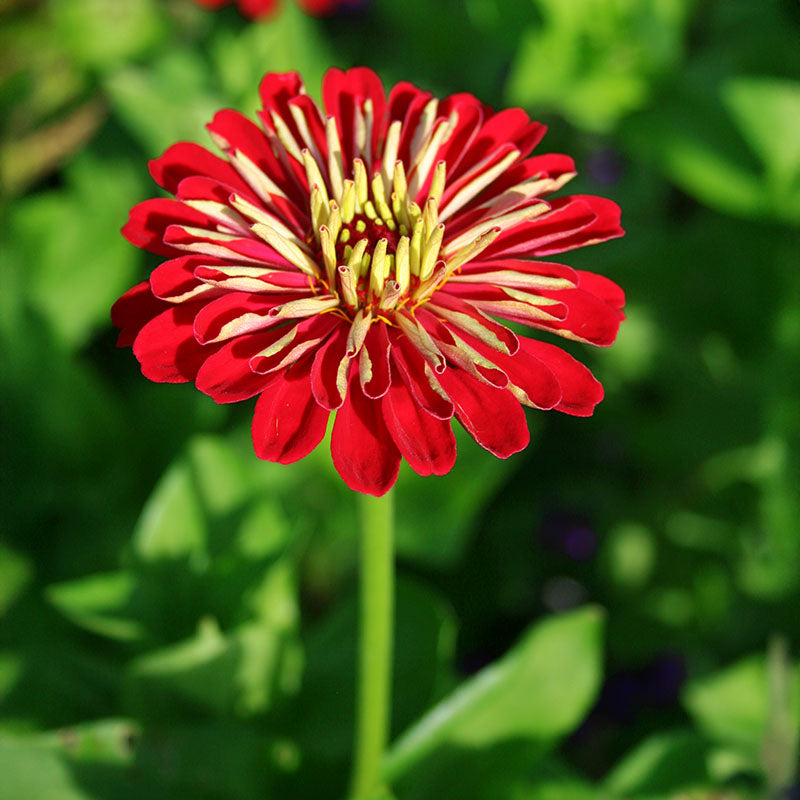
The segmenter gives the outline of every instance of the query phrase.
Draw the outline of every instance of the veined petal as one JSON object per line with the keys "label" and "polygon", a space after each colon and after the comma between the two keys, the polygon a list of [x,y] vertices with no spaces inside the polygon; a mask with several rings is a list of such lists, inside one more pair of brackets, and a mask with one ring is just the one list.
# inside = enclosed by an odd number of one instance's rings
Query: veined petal
{"label": "veined petal", "polygon": [[122,233],[128,241],[138,247],[160,255],[172,256],[181,255],[169,244],[164,242],[165,233],[170,226],[183,225],[214,228],[216,224],[213,219],[177,200],[162,198],[153,198],[140,203],[131,210],[128,222],[122,227]]}
{"label": "veined petal", "polygon": [[169,304],[154,296],[149,283],[144,281],[130,289],[115,302],[111,310],[111,319],[115,327],[121,329],[116,343],[117,347],[124,347],[132,345],[137,335],[144,325],[156,316],[169,308]]}
{"label": "veined petal", "polygon": [[510,390],[495,387],[482,383],[462,370],[450,367],[437,377],[454,406],[457,418],[479,445],[501,458],[505,458],[525,448],[530,440],[523,409]]}
{"label": "veined petal", "polygon": [[561,388],[562,395],[561,400],[554,408],[564,413],[575,416],[591,416],[595,407],[604,397],[603,386],[595,379],[589,369],[559,347],[551,344],[522,337],[520,341],[522,350],[542,363],[555,375]]}
{"label": "veined petal", "polygon": [[203,362],[216,351],[217,347],[203,347],[195,338],[193,331],[193,322],[201,303],[195,302],[170,307],[144,325],[137,335],[133,345],[133,351],[140,363],[143,375],[156,382],[175,383],[187,382],[193,380]]}
{"label": "veined petal", "polygon": [[362,393],[358,378],[358,370],[352,369],[350,377],[350,383],[344,403],[337,413],[334,423],[331,441],[331,450],[334,466],[347,485],[353,490],[378,496],[385,494],[396,481],[401,458],[400,453],[385,423],[380,403],[369,399]]}
{"label": "veined petal", "polygon": [[284,368],[298,360],[306,353],[315,350],[337,326],[343,324],[340,319],[333,315],[316,316],[272,330],[266,338],[264,347],[253,354],[249,361],[249,368],[254,372],[260,374],[269,374]]}
{"label": "veined petal", "polygon": [[447,357],[448,362],[467,372],[477,379],[490,385],[505,388],[508,384],[508,379],[504,372],[491,361],[472,348],[440,319],[435,315],[421,308],[418,312],[418,317],[420,322],[430,334],[443,354]]}
{"label": "veined petal", "polygon": [[451,419],[455,409],[423,357],[408,339],[395,334],[391,339],[392,343],[391,355],[393,363],[419,405],[428,413],[440,419]]}
{"label": "veined petal", "polygon": [[223,341],[244,334],[276,325],[280,320],[269,312],[289,301],[297,295],[274,295],[243,293],[227,293],[203,306],[199,311],[194,321],[194,335],[199,343],[204,344]]}
{"label": "veined petal", "polygon": [[[239,292],[257,293],[264,292],[284,292],[291,291],[312,293],[308,277],[300,273],[283,270],[271,270],[267,267],[259,267],[246,265],[214,266],[206,262],[197,265],[194,271],[194,276],[200,284],[208,289],[215,289]],[[195,261],[203,261],[198,257],[191,257]]]}
{"label": "veined petal", "polygon": [[562,390],[557,377],[549,367],[540,360],[534,357],[524,345],[528,340],[524,337],[519,337],[521,347],[513,356],[491,351],[481,342],[467,335],[466,339],[473,347],[495,363],[508,377],[510,390],[521,404],[547,411],[557,406],[562,400]]}
{"label": "veined petal", "polygon": [[208,395],[218,403],[229,403],[242,401],[262,392],[275,378],[274,374],[267,375],[255,373],[250,367],[250,362],[253,355],[264,348],[282,332],[271,330],[266,332],[244,335],[228,341],[204,361],[195,378],[195,385],[200,391]]}
{"label": "veined petal", "polygon": [[179,142],[169,147],[160,157],[149,162],[149,171],[156,183],[169,192],[174,194],[183,179],[193,176],[204,176],[215,180],[222,184],[230,186],[235,190],[249,194],[250,190],[248,186],[230,164],[199,145],[191,142]]}
{"label": "veined petal", "polygon": [[348,328],[346,324],[340,324],[336,329],[316,351],[311,370],[311,389],[317,402],[321,406],[330,410],[337,409],[343,404],[347,391],[349,369],[351,359],[347,352]]}
{"label": "veined petal", "polygon": [[427,306],[428,310],[447,321],[461,330],[469,333],[493,349],[510,354],[516,353],[519,345],[516,335],[510,330],[482,313],[469,303],[442,290],[434,294]]}
{"label": "veined petal", "polygon": [[449,420],[438,419],[425,411],[415,400],[409,388],[399,379],[394,381],[383,398],[382,405],[383,416],[388,430],[401,454],[415,471],[421,475],[444,475],[454,466],[456,458],[456,443]]}
{"label": "veined petal", "polygon": [[329,412],[318,405],[311,394],[309,383],[310,359],[306,358],[283,372],[262,391],[255,408],[252,426],[252,437],[256,455],[261,459],[286,464],[292,463],[308,455],[319,443],[325,435]]}
{"label": "veined petal", "polygon": [[390,353],[391,347],[387,327],[383,322],[378,322],[370,326],[359,354],[359,378],[362,390],[366,396],[372,399],[377,399],[384,396],[390,385],[391,379]]}
{"label": "veined petal", "polygon": [[170,303],[181,303],[202,295],[219,294],[215,287],[204,283],[195,276],[195,269],[203,264],[207,264],[214,260],[204,258],[200,256],[182,256],[161,263],[150,275],[150,285],[155,296]]}

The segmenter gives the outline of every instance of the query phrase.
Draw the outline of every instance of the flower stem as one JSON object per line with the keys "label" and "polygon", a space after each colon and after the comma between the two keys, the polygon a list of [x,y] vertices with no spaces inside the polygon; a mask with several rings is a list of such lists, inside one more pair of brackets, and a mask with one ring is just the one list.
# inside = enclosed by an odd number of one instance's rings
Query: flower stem
{"label": "flower stem", "polygon": [[359,672],[357,687],[357,710],[354,765],[351,790],[352,798],[367,799],[378,794],[381,778],[381,765],[389,734],[393,648],[394,564],[394,508],[392,491],[379,498],[362,494],[360,498],[361,526],[360,559],[361,563]]}

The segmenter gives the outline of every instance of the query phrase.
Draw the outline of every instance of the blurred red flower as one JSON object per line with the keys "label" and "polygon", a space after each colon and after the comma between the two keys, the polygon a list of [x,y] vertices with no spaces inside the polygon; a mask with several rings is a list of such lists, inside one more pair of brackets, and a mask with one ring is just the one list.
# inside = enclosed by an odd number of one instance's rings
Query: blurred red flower
{"label": "blurred red flower", "polygon": [[149,199],[135,207],[122,231],[131,243],[168,259],[115,303],[112,313],[121,346],[131,345],[146,377],[159,382],[191,382],[221,404],[258,396],[251,433],[258,457],[287,464],[305,457],[324,437],[330,413],[336,410],[331,443],[334,466],[351,489],[379,495],[393,486],[402,456],[421,475],[448,473],[457,458],[451,422],[453,415],[481,446],[503,459],[526,447],[529,437],[522,405],[588,417],[604,393],[588,369],[554,344],[515,334],[495,317],[596,346],[612,344],[622,319],[623,291],[607,278],[540,258],[623,235],[617,204],[596,196],[574,195],[542,200],[575,176],[573,160],[561,154],[529,155],[546,131],[519,108],[495,112],[466,92],[439,99],[409,83],[398,83],[386,96],[379,78],[369,69],[329,70],[323,84],[324,113],[310,97],[297,73],[266,75],[261,85],[260,127],[234,110],[221,110],[207,127],[223,158],[193,143],[177,143],[149,165],[154,180],[176,198]]}
{"label": "blurred red flower", "polygon": [[[281,0],[194,0],[197,4],[210,9],[217,9],[232,3],[236,4],[241,14],[252,19],[258,19],[270,16],[278,9]],[[299,6],[307,13],[317,16],[324,16],[333,13],[341,7],[354,6],[361,4],[364,0],[296,0]]]}

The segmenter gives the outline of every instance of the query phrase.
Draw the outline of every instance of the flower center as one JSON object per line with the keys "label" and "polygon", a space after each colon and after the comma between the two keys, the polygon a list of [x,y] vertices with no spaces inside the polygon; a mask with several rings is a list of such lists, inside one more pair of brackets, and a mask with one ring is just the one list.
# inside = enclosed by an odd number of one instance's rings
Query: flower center
{"label": "flower center", "polygon": [[362,159],[354,159],[351,180],[332,173],[328,184],[314,168],[316,163],[309,155],[306,165],[311,191],[310,204],[312,227],[308,239],[310,246],[316,245],[315,258],[324,270],[324,282],[329,291],[339,295],[343,309],[351,316],[362,310],[386,316],[410,301],[422,303],[447,276],[446,264],[439,258],[445,226],[439,222],[438,204],[444,188],[445,164],[441,161],[433,171],[426,202],[423,209],[410,197],[419,188],[407,182],[402,162],[396,160],[391,175],[385,169],[369,179]]}

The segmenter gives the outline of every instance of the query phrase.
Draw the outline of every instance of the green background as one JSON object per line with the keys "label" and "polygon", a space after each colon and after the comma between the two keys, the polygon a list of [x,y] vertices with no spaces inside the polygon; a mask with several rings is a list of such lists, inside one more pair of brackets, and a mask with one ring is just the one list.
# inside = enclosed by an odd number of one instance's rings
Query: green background
{"label": "green background", "polygon": [[595,370],[608,395],[590,420],[531,413],[531,447],[504,463],[460,435],[457,467],[446,477],[422,479],[403,468],[398,485],[398,588],[393,740],[386,767],[397,800],[695,800],[796,797],[799,671],[791,665],[800,631],[800,4],[784,0],[383,0],[322,20],[306,16],[288,0],[276,18],[254,25],[230,7],[214,14],[183,0],[8,0],[0,6],[0,300],[2,491],[0,542],[0,800],[335,798],[345,793],[352,738],[356,623],[355,500],[335,474],[325,445],[293,467],[257,462],[248,437],[252,402],[221,408],[189,386],[158,386],[143,379],[129,350],[115,350],[108,307],[157,263],[119,236],[131,205],[156,193],[145,164],[179,138],[207,142],[203,126],[220,107],[254,111],[263,72],[299,69],[314,96],[328,66],[369,65],[390,85],[407,79],[440,95],[469,90],[496,108],[519,104],[551,127],[540,149],[574,155],[580,174],[569,190],[609,196],[622,206],[626,238],[563,256],[566,263],[607,275],[626,289],[628,318],[611,350],[568,347]]}

